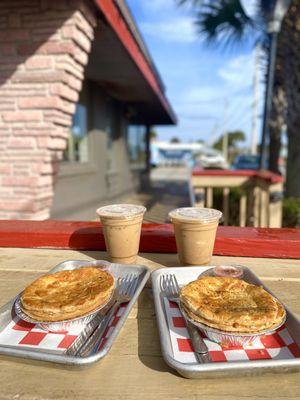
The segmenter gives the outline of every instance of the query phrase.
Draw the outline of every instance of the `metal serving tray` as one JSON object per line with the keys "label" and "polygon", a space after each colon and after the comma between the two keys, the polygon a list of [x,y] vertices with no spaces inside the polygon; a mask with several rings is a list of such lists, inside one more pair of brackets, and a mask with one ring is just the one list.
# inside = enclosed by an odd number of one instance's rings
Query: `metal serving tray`
{"label": "metal serving tray", "polygon": [[[137,282],[135,292],[131,300],[127,305],[110,336],[100,351],[96,354],[85,357],[79,357],[62,354],[54,354],[45,350],[29,349],[25,349],[17,347],[0,345],[0,354],[5,355],[58,363],[76,366],[88,365],[100,360],[107,354],[120,331],[127,317],[148,279],[150,275],[150,271],[146,266],[140,265],[131,265],[111,264],[107,267],[105,267],[116,279],[124,277],[128,274],[132,274],[136,276]],[[85,267],[102,265],[101,261],[66,261],[59,264],[48,272],[52,273],[63,270],[70,270]],[[0,332],[6,327],[11,320],[11,314],[13,305],[16,298],[15,298],[0,308]]]}
{"label": "metal serving tray", "polygon": [[[186,267],[166,268],[158,269],[151,274],[154,300],[163,357],[168,365],[178,371],[182,376],[193,379],[227,377],[228,376],[235,377],[237,374],[242,375],[252,375],[263,372],[271,372],[279,371],[284,372],[296,370],[300,368],[300,358],[288,359],[278,359],[225,362],[213,362],[200,364],[194,363],[182,363],[174,359],[170,336],[166,318],[164,303],[164,297],[161,292],[159,280],[161,276],[167,274],[175,274],[180,286],[188,283],[193,280],[197,279],[199,275],[213,266],[197,266],[195,267]],[[286,326],[291,336],[299,347],[300,345],[300,323],[294,315],[285,307],[287,314]],[[244,275],[243,279],[249,283],[263,286],[267,290],[272,293],[248,267],[244,267]]]}

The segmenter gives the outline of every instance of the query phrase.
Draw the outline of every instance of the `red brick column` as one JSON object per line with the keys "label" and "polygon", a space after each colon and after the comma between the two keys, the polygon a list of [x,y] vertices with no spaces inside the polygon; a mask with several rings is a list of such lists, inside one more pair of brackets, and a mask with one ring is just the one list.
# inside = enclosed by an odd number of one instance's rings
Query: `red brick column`
{"label": "red brick column", "polygon": [[9,218],[44,219],[49,217],[49,211],[52,203],[55,179],[58,169],[58,164],[66,144],[72,117],[81,87],[91,45],[96,20],[92,6],[88,1],[48,0],[1,0],[0,5],[0,218]]}

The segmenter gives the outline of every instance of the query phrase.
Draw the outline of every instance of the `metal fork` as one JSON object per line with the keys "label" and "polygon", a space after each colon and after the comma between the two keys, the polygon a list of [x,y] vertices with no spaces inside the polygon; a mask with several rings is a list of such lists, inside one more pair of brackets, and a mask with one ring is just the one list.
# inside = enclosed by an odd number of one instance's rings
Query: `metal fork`
{"label": "metal fork", "polygon": [[93,319],[88,323],[87,323],[85,327],[77,337],[75,340],[67,350],[65,353],[66,355],[73,356],[77,355],[77,354],[82,347],[83,345],[90,336],[94,331],[101,323],[107,313],[115,302],[115,296],[113,296],[113,297],[105,307],[99,311]]}
{"label": "metal fork", "polygon": [[[185,321],[188,332],[193,346],[196,358],[199,363],[207,363],[211,361],[208,349],[203,339],[199,333],[197,328],[182,314]],[[167,274],[160,277],[160,285],[161,289],[164,293],[168,300],[176,303],[180,306],[180,297],[179,299],[180,289],[175,274]]]}
{"label": "metal fork", "polygon": [[75,354],[76,356],[85,357],[95,353],[97,350],[102,339],[103,334],[107,327],[112,317],[118,308],[121,304],[130,301],[134,293],[137,283],[136,275],[132,274],[128,274],[124,279],[119,278],[117,282],[117,286],[114,295],[115,301],[113,305],[108,312],[101,321],[99,325],[87,340],[78,350]]}

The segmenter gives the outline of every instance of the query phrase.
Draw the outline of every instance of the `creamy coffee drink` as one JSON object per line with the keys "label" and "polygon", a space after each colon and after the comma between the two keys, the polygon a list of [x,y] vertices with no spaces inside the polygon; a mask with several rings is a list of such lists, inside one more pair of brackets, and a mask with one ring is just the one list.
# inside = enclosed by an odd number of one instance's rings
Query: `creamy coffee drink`
{"label": "creamy coffee drink", "polygon": [[177,249],[180,263],[184,265],[206,265],[210,263],[215,240],[216,232],[222,213],[219,211],[214,209],[193,207],[186,207],[173,210],[169,213],[169,215],[174,227]]}
{"label": "creamy coffee drink", "polygon": [[96,211],[102,223],[106,246],[110,261],[115,263],[126,264],[131,264],[136,262],[139,246],[142,222],[146,208],[140,205],[124,204],[117,204],[101,207]]}

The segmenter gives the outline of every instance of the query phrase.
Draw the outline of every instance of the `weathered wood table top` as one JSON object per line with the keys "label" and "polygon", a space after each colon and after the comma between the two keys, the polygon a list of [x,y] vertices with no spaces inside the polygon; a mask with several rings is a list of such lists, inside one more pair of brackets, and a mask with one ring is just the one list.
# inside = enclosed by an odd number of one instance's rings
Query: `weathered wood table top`
{"label": "weathered wood table top", "polygon": [[[299,399],[300,373],[263,374],[256,376],[220,379],[190,380],[183,378],[166,365],[162,357],[150,289],[146,287],[109,353],[103,360],[89,367],[72,369],[60,365],[0,356],[1,384],[0,399],[36,400],[47,399],[110,399],[115,400],[124,399],[171,399],[175,400],[184,399],[202,400],[225,399]],[[70,259],[105,259],[105,252],[85,251],[0,248],[0,302],[2,306],[33,280],[61,262]],[[214,257],[212,264],[239,263],[250,267],[285,304],[295,313],[300,315],[300,260],[242,258],[232,257]],[[161,265],[172,266],[178,265],[176,254],[143,254],[144,258],[140,258],[139,262],[149,266],[154,269]]]}

